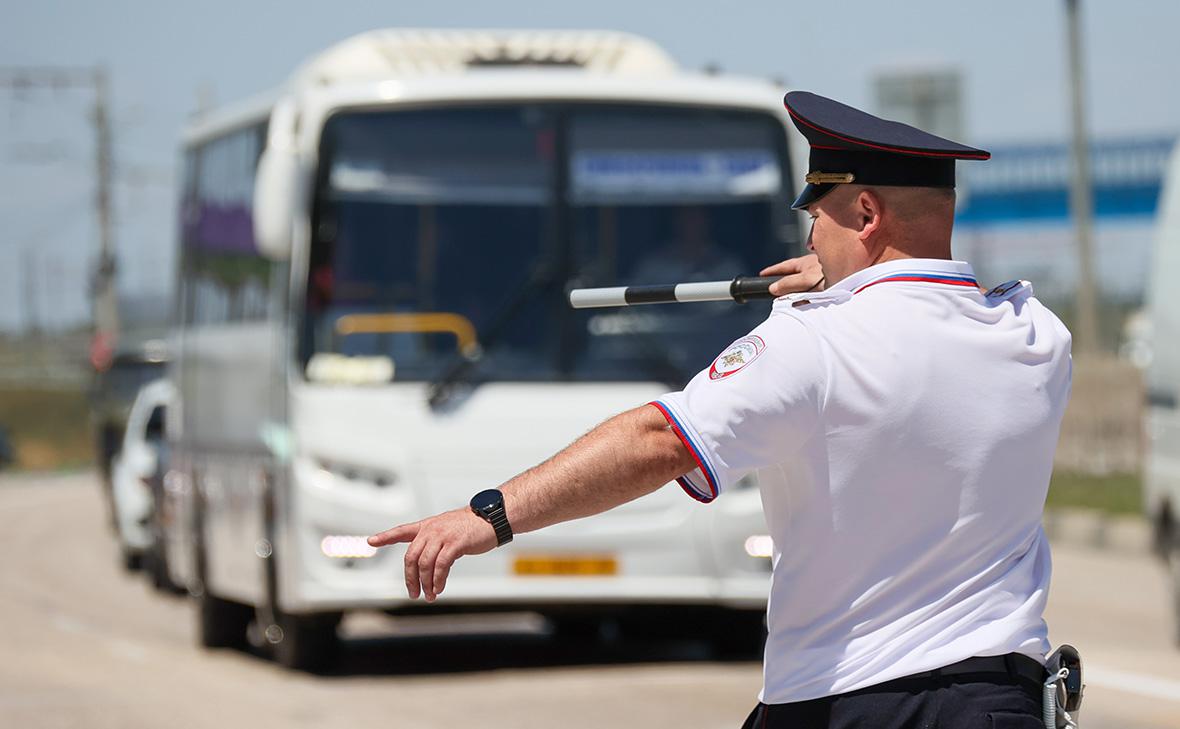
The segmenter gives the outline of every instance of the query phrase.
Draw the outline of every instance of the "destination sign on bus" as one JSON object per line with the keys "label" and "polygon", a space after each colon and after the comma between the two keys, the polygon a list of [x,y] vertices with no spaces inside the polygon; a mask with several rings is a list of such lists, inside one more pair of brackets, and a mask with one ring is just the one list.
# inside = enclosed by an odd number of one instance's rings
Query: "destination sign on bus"
{"label": "destination sign on bus", "polygon": [[574,193],[578,198],[621,195],[661,196],[683,194],[700,194],[742,197],[759,197],[775,194],[781,187],[780,164],[770,149],[750,149],[746,150],[591,150],[575,152],[571,161],[571,173]]}

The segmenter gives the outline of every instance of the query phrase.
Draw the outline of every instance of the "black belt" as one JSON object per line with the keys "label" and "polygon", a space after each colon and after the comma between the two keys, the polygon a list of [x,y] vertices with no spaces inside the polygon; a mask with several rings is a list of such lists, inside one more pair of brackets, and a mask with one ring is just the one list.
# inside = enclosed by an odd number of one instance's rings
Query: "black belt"
{"label": "black belt", "polygon": [[[1039,708],[1046,669],[1038,661],[1022,654],[1011,653],[1000,656],[974,657],[940,668],[915,674],[845,693],[797,702],[778,704],[760,704],[750,715],[743,727],[827,726],[838,703],[848,700],[846,716],[858,716],[890,702],[888,698],[883,704],[875,703],[874,694],[913,694],[942,689],[954,683],[993,683],[999,686],[1017,686],[1034,700],[1035,704]],[[886,722],[881,725],[898,726],[899,724]]]}
{"label": "black belt", "polygon": [[893,683],[920,681],[937,681],[944,677],[960,676],[969,674],[976,675],[1002,675],[1039,686],[1045,682],[1046,670],[1040,662],[1026,655],[1018,653],[1010,653],[1005,655],[972,657],[944,667],[899,678],[872,687],[868,690],[878,690],[889,687]]}

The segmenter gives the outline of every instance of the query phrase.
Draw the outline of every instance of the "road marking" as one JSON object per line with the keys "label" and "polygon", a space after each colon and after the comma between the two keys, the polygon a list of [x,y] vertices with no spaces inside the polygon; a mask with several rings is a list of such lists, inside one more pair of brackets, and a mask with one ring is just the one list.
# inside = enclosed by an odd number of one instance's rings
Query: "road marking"
{"label": "road marking", "polygon": [[69,616],[58,612],[54,612],[51,617],[51,624],[56,628],[64,632],[76,634],[83,634],[91,632],[84,624]]}
{"label": "road marking", "polygon": [[146,663],[149,657],[149,653],[145,646],[137,642],[129,640],[117,638],[107,638],[105,641],[108,652],[114,656],[137,663]]}
{"label": "road marking", "polygon": [[1149,675],[1103,668],[1086,665],[1083,669],[1083,679],[1088,686],[1097,686],[1151,698],[1160,699],[1180,703],[1180,682],[1164,679]]}
{"label": "road marking", "polygon": [[146,646],[138,641],[124,638],[98,635],[98,631],[91,626],[64,613],[55,612],[51,617],[51,624],[63,632],[100,638],[104,644],[107,651],[113,656],[138,663],[146,663],[150,653]]}

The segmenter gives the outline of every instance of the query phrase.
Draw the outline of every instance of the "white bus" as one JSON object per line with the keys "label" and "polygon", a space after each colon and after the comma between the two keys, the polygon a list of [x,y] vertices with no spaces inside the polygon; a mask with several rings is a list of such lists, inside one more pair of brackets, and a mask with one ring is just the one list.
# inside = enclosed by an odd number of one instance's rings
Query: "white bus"
{"label": "white bus", "polygon": [[770,570],[759,492],[752,481],[703,507],[673,485],[607,514],[518,537],[509,547],[457,563],[444,596],[431,606],[407,600],[399,548],[374,553],[362,540],[367,534],[467,503],[470,497],[541,461],[602,420],[678,387],[767,315],[768,305],[705,304],[575,312],[565,302],[569,287],[721,279],[754,272],[799,250],[781,88],[770,82],[680,71],[658,46],[635,36],[606,32],[387,31],[365,33],[316,55],[271,98],[198,119],[186,132],[174,378],[180,397],[168,426],[174,457],[164,515],[171,576],[199,601],[200,639],[207,646],[241,644],[251,622],[285,665],[314,668],[331,656],[341,615],[352,609],[379,609],[395,614],[525,609],[546,616],[557,631],[585,629],[608,617],[627,630],[677,627],[730,647],[754,644],[761,637]]}

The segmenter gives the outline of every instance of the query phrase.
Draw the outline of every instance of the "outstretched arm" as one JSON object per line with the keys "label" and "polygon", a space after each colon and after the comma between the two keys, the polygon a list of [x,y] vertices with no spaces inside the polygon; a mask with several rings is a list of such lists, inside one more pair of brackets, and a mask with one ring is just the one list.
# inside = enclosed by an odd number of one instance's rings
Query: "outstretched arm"
{"label": "outstretched arm", "polygon": [[[502,485],[506,513],[515,534],[526,532],[565,521],[600,513],[647,494],[697,467],[694,460],[657,409],[647,404],[607,420],[545,462],[517,476]],[[423,592],[427,601],[433,601],[444,588],[451,566],[460,556],[485,553],[497,546],[493,528],[466,506],[413,523],[398,526],[368,538],[369,544],[376,547],[409,541],[404,563],[407,592],[414,600]]]}

